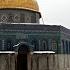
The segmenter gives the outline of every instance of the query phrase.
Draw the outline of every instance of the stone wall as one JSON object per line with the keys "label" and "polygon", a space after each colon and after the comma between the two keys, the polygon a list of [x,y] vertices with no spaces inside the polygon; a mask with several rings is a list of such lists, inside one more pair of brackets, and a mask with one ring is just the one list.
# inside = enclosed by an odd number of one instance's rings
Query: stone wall
{"label": "stone wall", "polygon": [[0,54],[0,70],[15,70],[15,55],[13,54]]}
{"label": "stone wall", "polygon": [[[28,55],[28,64],[27,62],[28,66],[28,70],[70,70],[70,55],[68,54],[34,54],[32,55]],[[15,69],[16,63],[17,60],[16,59],[16,54],[0,54],[0,70],[17,70]]]}
{"label": "stone wall", "polygon": [[37,54],[33,55],[32,60],[33,58],[32,63],[32,67],[31,65],[32,69],[33,70],[70,70],[70,55],[66,54],[54,54],[56,55],[52,54],[42,54],[38,55],[40,54],[35,55]]}

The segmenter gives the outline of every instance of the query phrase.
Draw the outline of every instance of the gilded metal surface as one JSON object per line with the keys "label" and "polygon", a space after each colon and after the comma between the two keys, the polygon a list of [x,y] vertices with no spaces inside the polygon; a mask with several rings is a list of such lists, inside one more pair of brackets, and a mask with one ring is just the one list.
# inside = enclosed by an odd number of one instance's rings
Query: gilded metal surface
{"label": "gilded metal surface", "polygon": [[37,0],[0,0],[0,8],[15,8],[26,9],[34,11],[37,11],[38,13],[39,9],[38,5],[36,1]]}

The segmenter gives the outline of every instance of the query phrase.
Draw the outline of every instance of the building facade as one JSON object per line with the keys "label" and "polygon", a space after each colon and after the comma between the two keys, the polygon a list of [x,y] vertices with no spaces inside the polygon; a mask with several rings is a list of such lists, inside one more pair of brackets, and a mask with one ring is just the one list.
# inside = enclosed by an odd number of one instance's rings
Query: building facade
{"label": "building facade", "polygon": [[[53,51],[57,53],[70,53],[70,30],[64,27],[55,25],[43,25],[39,24],[39,20],[41,17],[41,13],[39,12],[39,8],[37,2],[33,0],[28,1],[26,0],[22,1],[24,0],[19,1],[17,0],[10,2],[12,1],[6,0],[8,1],[4,0],[6,1],[1,1],[0,4],[0,50],[3,51],[1,50],[6,51],[15,51],[15,48],[13,46],[19,43],[23,42],[27,42],[29,44],[33,45],[33,50],[37,50],[40,51],[40,50],[44,51],[48,50]],[[25,6],[24,4],[25,2]]]}
{"label": "building facade", "polygon": [[[39,11],[39,7],[36,1],[37,0],[0,0],[0,70],[70,70],[70,29],[68,29],[62,26],[58,25],[45,25],[39,24],[39,21],[41,17],[41,13]],[[49,53],[50,54],[46,53],[33,53],[33,51],[41,52],[46,51],[51,51],[55,52],[55,54]]]}
{"label": "building facade", "polygon": [[39,20],[41,17],[41,13],[39,12],[39,8],[37,2],[33,0],[29,1],[25,0],[21,1],[23,0],[19,1],[17,0],[10,2],[12,1],[7,0],[7,1],[5,0],[3,1],[1,1],[0,4],[0,50],[3,51],[1,50],[6,51],[15,51],[15,47],[12,47],[15,45],[22,42],[27,42],[27,43],[32,45],[33,50],[39,50],[37,51],[41,50],[44,51],[48,50],[53,51],[57,53],[69,53],[70,51],[70,30],[62,26],[52,25],[43,25],[39,24]]}
{"label": "building facade", "polygon": [[33,50],[40,51],[38,50],[46,51],[50,50],[48,51],[53,51],[57,53],[69,53],[70,51],[69,52],[70,48],[70,30],[62,26],[52,25],[44,25],[34,24],[36,25],[32,24],[1,24],[0,27],[0,43],[1,47],[0,45],[0,50],[7,50],[5,51],[10,50],[8,51],[12,50],[16,50],[15,49],[13,46],[19,43],[23,42],[27,42],[27,43],[32,45]]}

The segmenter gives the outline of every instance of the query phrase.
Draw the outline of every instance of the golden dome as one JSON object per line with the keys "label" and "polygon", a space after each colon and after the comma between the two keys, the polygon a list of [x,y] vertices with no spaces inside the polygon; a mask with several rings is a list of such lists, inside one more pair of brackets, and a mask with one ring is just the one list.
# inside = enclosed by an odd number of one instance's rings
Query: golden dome
{"label": "golden dome", "polygon": [[0,8],[14,8],[25,9],[35,11],[37,11],[38,13],[39,9],[38,5],[36,1],[36,0],[0,0]]}

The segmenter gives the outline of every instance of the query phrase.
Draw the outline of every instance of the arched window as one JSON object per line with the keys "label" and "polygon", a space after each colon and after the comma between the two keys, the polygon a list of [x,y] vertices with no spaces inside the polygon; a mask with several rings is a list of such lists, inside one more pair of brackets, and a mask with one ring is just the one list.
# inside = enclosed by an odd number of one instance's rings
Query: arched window
{"label": "arched window", "polygon": [[22,13],[20,16],[20,21],[21,23],[25,23],[25,14]]}
{"label": "arched window", "polygon": [[44,40],[42,42],[42,50],[46,50],[49,51],[48,41]]}
{"label": "arched window", "polygon": [[2,40],[0,40],[0,52],[2,49]]}
{"label": "arched window", "polygon": [[65,49],[66,47],[66,52],[64,52],[68,54],[68,41],[66,41],[66,45]]}
{"label": "arched window", "polygon": [[34,12],[31,16],[31,23],[36,23],[36,14]]}
{"label": "arched window", "polygon": [[70,52],[70,40],[69,42],[69,54]]}
{"label": "arched window", "polygon": [[53,51],[57,51],[58,53],[57,48],[57,41],[53,39],[52,41],[51,39],[51,43],[52,49]]}
{"label": "arched window", "polygon": [[12,19],[13,15],[14,14],[9,13],[8,16],[8,22],[12,23],[13,21],[13,17]]}
{"label": "arched window", "polygon": [[6,42],[5,47],[6,45],[7,51],[12,51],[13,49],[13,43],[11,39],[7,39]]}
{"label": "arched window", "polygon": [[16,23],[20,22],[20,14],[18,13],[13,14],[13,18],[12,16],[14,22]]}
{"label": "arched window", "polygon": [[38,41],[35,39],[33,39],[31,42],[31,44],[35,47],[33,48],[36,52],[37,51],[39,50]]}
{"label": "arched window", "polygon": [[63,52],[64,54],[65,52],[65,47],[64,40],[62,40],[62,45],[61,45]]}

